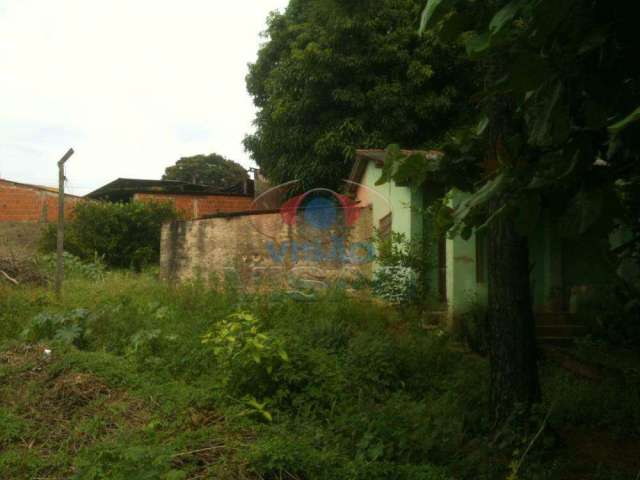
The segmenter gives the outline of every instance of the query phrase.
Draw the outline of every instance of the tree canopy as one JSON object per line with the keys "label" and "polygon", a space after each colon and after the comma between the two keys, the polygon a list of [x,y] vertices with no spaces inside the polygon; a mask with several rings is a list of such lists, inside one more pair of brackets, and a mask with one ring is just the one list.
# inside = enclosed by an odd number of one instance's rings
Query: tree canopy
{"label": "tree canopy", "polygon": [[[449,121],[449,139],[440,145],[448,154],[442,161],[440,176],[453,164],[463,162],[485,165],[488,155],[493,157],[492,169],[496,174],[476,178],[476,194],[456,215],[457,225],[465,235],[488,221],[486,206],[492,196],[508,191],[511,200],[499,213],[505,215],[527,211],[523,233],[536,226],[541,206],[552,207],[559,214],[564,213],[565,234],[575,236],[584,234],[593,228],[612,228],[611,218],[625,215],[615,191],[637,178],[640,131],[640,67],[627,59],[640,56],[640,46],[634,37],[633,7],[627,2],[584,1],[576,0],[497,1],[485,2],[479,9],[476,2],[464,0],[429,0],[422,16],[422,27],[431,33],[462,45],[469,59],[477,63],[476,71],[483,79],[482,86],[473,95],[475,118],[473,122]],[[388,163],[383,180],[397,174],[422,182],[434,179],[432,162],[397,157]],[[496,113],[497,104],[508,105],[512,113],[506,119]],[[447,179],[468,189],[468,179],[448,174]],[[509,131],[495,138],[496,131],[502,129],[507,122]]]}
{"label": "tree canopy", "polygon": [[[489,313],[492,406],[498,423],[509,417],[519,404],[529,405],[539,398],[529,286],[527,235],[540,225],[543,210],[557,220],[565,237],[590,238],[594,256],[612,257],[607,234],[626,220],[637,234],[640,119],[640,67],[629,59],[638,58],[640,46],[635,38],[636,23],[631,2],[607,2],[603,0],[494,0],[483,2],[468,0],[428,0],[421,18],[421,30],[463,47],[468,59],[475,62],[480,84],[473,97],[475,121],[450,119],[448,140],[440,144],[445,153],[437,166],[418,155],[402,156],[397,146],[391,147],[380,183],[392,178],[412,179],[417,186],[434,181],[464,188],[473,194],[454,212],[450,229],[467,237],[475,230],[488,229]],[[475,166],[478,176],[456,175],[463,168],[471,172]],[[638,236],[628,251],[637,251]]]}
{"label": "tree canopy", "polygon": [[230,187],[247,179],[248,175],[245,169],[239,164],[220,155],[214,153],[207,155],[199,155],[181,158],[175,165],[166,168],[165,173],[162,178],[164,180],[176,180],[204,185],[210,185],[215,187],[224,188]]}
{"label": "tree canopy", "polygon": [[247,87],[258,109],[255,121],[256,131],[245,138],[245,146],[267,177],[276,182],[299,179],[309,185],[334,186],[348,174],[355,148],[380,148],[397,141],[407,148],[427,146],[437,140],[448,127],[452,119],[464,114],[466,109],[466,92],[474,79],[468,63],[457,54],[457,49],[444,46],[431,35],[421,37],[417,34],[416,21],[422,6],[421,0],[382,0],[362,2],[339,2],[332,0],[292,0],[285,12],[272,14],[268,22],[267,39],[247,77]]}

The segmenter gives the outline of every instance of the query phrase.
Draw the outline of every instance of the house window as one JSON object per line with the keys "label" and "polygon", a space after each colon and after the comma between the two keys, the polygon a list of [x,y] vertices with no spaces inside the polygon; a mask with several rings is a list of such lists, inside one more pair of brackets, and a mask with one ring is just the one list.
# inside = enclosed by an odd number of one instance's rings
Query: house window
{"label": "house window", "polygon": [[386,239],[390,238],[391,231],[392,227],[392,213],[390,212],[379,220],[379,235],[380,239]]}
{"label": "house window", "polygon": [[477,283],[486,283],[486,275],[487,249],[486,234],[483,232],[477,232],[475,237],[476,259],[476,279]]}

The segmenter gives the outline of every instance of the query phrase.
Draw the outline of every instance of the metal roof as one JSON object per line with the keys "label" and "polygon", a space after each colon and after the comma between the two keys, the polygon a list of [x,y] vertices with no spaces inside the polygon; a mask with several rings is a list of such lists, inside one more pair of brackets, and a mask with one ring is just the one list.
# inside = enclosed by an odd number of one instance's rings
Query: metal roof
{"label": "metal roof", "polygon": [[243,196],[253,197],[253,192],[252,186],[249,179],[246,187],[243,182],[237,185],[223,189],[213,186],[194,184],[186,182],[171,180],[157,180],[139,179],[119,178],[86,195],[87,198],[108,200],[111,201],[128,201],[137,193],[175,194],[196,195]]}

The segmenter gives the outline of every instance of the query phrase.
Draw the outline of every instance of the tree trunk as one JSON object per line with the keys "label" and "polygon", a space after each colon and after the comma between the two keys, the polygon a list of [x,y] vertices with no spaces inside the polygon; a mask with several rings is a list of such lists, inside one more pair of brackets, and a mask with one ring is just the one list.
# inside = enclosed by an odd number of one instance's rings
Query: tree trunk
{"label": "tree trunk", "polygon": [[[490,402],[496,426],[500,426],[515,413],[519,404],[526,410],[540,399],[540,388],[538,376],[534,318],[532,308],[530,290],[528,245],[527,238],[520,235],[517,231],[512,216],[499,216],[488,225],[488,268],[490,375]],[[497,199],[492,202],[490,210],[496,212],[505,199]]]}

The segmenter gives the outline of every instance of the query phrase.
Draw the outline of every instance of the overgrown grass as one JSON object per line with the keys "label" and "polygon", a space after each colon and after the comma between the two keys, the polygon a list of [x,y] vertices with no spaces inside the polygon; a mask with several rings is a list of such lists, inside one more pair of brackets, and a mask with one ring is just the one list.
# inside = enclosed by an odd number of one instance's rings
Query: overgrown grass
{"label": "overgrown grass", "polygon": [[[197,283],[173,287],[159,282],[153,274],[110,273],[90,281],[78,275],[67,283],[63,301],[58,301],[42,288],[0,287],[0,478],[154,479],[209,478],[232,479],[393,479],[506,478],[509,459],[497,446],[487,448],[487,364],[482,358],[454,349],[445,333],[423,331],[418,319],[399,315],[396,310],[349,297],[339,289],[314,302],[300,303],[276,294],[245,296],[231,288],[217,293]],[[568,425],[613,430],[627,439],[640,434],[638,382],[629,376],[624,394],[617,384],[597,385],[571,376],[550,365],[544,365],[544,381],[549,403],[555,403],[554,427],[561,430]],[[568,467],[554,457],[547,458],[543,453],[533,453],[520,478],[552,478]],[[634,478],[623,469],[620,478]]]}

